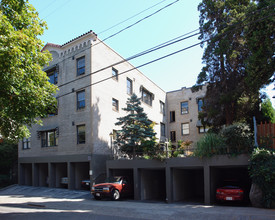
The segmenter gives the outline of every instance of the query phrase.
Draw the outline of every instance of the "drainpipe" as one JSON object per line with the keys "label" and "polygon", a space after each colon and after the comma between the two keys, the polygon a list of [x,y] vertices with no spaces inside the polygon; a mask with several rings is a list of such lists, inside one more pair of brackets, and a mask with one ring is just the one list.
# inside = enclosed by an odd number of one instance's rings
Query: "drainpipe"
{"label": "drainpipe", "polygon": [[253,117],[254,131],[254,141],[255,147],[258,147],[257,138],[257,130],[256,119],[254,115]]}

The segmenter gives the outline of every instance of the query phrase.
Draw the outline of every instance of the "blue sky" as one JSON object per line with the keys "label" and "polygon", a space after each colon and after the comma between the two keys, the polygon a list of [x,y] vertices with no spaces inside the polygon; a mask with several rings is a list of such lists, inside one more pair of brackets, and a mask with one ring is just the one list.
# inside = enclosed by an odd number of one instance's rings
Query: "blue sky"
{"label": "blue sky", "polygon": [[[147,16],[155,12],[168,4],[175,2],[174,4],[162,10],[156,14],[104,42],[107,44],[122,56],[126,58],[152,47],[179,36],[199,28],[199,13],[197,9],[200,0],[169,0],[102,0],[98,1],[90,0],[30,0],[30,2],[36,9],[39,13],[39,17],[47,22],[48,28],[41,38],[45,43],[50,42],[50,43],[63,44],[80,35],[92,29],[101,40],[113,34]],[[177,90],[183,87],[190,87],[195,84],[198,75],[203,65],[201,61],[203,50],[200,46],[196,46],[173,56],[140,68],[141,73],[142,72],[164,90],[169,91]],[[190,46],[199,42],[198,37],[196,36],[190,39],[169,47],[130,61],[133,65],[138,66],[152,60],[186,47]],[[107,31],[103,31],[139,13],[140,14],[117,26]],[[271,85],[268,91],[269,96],[275,96],[275,91],[270,90],[275,86]],[[275,101],[273,98],[273,107],[275,107]]]}

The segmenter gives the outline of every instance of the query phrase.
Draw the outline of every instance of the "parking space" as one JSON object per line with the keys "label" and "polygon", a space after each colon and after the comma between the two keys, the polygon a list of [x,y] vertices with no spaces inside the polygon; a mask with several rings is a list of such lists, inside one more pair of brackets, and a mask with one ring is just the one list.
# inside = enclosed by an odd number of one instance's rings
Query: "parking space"
{"label": "parking space", "polygon": [[22,170],[20,178],[20,184],[22,185],[26,185],[31,186],[32,184],[32,164],[30,163],[24,163],[20,164],[20,169]]}
{"label": "parking space", "polygon": [[68,188],[68,178],[67,163],[52,163],[51,166],[51,171],[52,169],[51,176],[53,186],[51,187],[60,188]]}
{"label": "parking space", "polygon": [[142,169],[140,170],[141,190],[141,200],[154,200],[165,201],[166,199],[166,182],[165,169]]}
{"label": "parking space", "polygon": [[244,191],[244,204],[247,204],[249,195],[249,191],[251,186],[251,182],[249,177],[248,172],[247,166],[229,166],[225,167],[211,167],[210,169],[211,183],[211,187],[210,191],[211,195],[211,203],[215,203],[216,201],[215,200],[216,190],[218,187],[222,187],[228,185],[232,185],[237,186],[243,189]]}
{"label": "parking space", "polygon": [[177,202],[179,201],[184,202],[188,201],[189,202],[198,202],[203,203],[204,201],[204,177],[203,168],[188,168],[190,169],[182,168],[174,168],[172,173],[173,173],[172,179],[173,185],[172,187],[173,191],[173,201]]}
{"label": "parking space", "polygon": [[72,190],[73,189],[83,189],[83,186],[81,186],[81,182],[84,180],[90,180],[89,171],[89,162],[79,162],[77,163],[72,163],[70,164],[72,172],[70,176],[71,176],[70,182]]}
{"label": "parking space", "polygon": [[40,186],[44,187],[48,186],[49,179],[48,170],[48,164],[46,163],[38,163],[34,165],[35,169],[34,181],[35,181],[34,185],[36,186]]}

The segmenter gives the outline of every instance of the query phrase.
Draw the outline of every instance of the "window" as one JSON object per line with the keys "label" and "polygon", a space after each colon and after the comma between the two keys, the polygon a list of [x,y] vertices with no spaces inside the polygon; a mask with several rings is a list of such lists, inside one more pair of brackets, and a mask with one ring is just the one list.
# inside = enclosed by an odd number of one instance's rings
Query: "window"
{"label": "window", "polygon": [[77,92],[77,109],[80,109],[85,108],[85,90]]}
{"label": "window", "polygon": [[119,104],[118,100],[117,100],[113,98],[112,101],[112,109],[115,111],[119,111]]}
{"label": "window", "polygon": [[132,95],[133,92],[132,81],[131,79],[127,78],[127,94]]}
{"label": "window", "polygon": [[208,127],[200,126],[202,127],[198,127],[199,131],[199,133],[206,133],[207,132],[209,128]]}
{"label": "window", "polygon": [[175,111],[170,111],[170,122],[175,122]]}
{"label": "window", "polygon": [[160,111],[164,116],[165,114],[165,105],[161,100],[160,102]]}
{"label": "window", "polygon": [[55,129],[56,130],[45,131],[41,132],[41,145],[42,147],[46,147],[57,146],[58,144],[57,130]]}
{"label": "window", "polygon": [[84,144],[85,142],[85,125],[78,125],[77,128],[77,144]]}
{"label": "window", "polygon": [[112,68],[112,77],[114,80],[118,80],[118,70],[117,70],[114,68]]}
{"label": "window", "polygon": [[204,99],[200,98],[198,100],[198,111],[201,112],[202,110],[203,104],[203,100]]}
{"label": "window", "polygon": [[30,138],[26,138],[24,137],[22,141],[22,149],[25,150],[26,149],[30,149]]}
{"label": "window", "polygon": [[82,58],[77,59],[77,76],[85,74],[85,57],[80,57]]}
{"label": "window", "polygon": [[189,135],[189,123],[182,123],[181,125],[182,135]]}
{"label": "window", "polygon": [[142,89],[142,101],[151,106],[152,106],[152,95],[153,97],[152,93],[151,93],[148,91],[144,89]]}
{"label": "window", "polygon": [[185,102],[181,102],[181,114],[187,114],[188,112],[188,102],[187,101]]}
{"label": "window", "polygon": [[176,132],[174,131],[170,131],[170,139],[173,143],[174,142],[176,141]]}
{"label": "window", "polygon": [[165,128],[165,124],[161,123],[160,122],[161,128],[161,136],[165,136],[164,137],[166,136]]}
{"label": "window", "polygon": [[55,84],[54,85],[58,83],[58,71],[57,73],[56,69],[52,71],[47,74],[49,78],[48,82],[49,81],[51,84]]}

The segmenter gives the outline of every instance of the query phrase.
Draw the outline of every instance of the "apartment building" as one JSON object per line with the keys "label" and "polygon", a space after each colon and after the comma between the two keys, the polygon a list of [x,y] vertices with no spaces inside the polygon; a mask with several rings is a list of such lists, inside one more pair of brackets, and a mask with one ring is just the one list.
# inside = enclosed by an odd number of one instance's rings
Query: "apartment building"
{"label": "apartment building", "polygon": [[106,171],[105,161],[113,158],[115,153],[113,142],[115,131],[120,128],[114,125],[118,118],[126,115],[122,108],[126,106],[127,99],[133,93],[142,98],[142,105],[150,120],[156,123],[155,128],[158,140],[165,140],[167,130],[166,113],[166,93],[153,82],[127,62],[123,58],[104,43],[99,40],[93,31],[90,31],[62,45],[47,43],[43,49],[49,51],[52,55],[53,59],[44,70],[48,75],[50,82],[58,86],[59,90],[56,96],[58,103],[58,110],[42,120],[44,126],[34,125],[30,128],[31,137],[19,143],[19,184],[38,186],[61,187],[72,189],[81,189],[81,180],[88,179],[94,181],[104,175]]}
{"label": "apartment building", "polygon": [[191,141],[192,143],[189,150],[193,149],[195,141],[197,141],[206,131],[207,133],[207,128],[203,126],[198,117],[199,113],[202,109],[203,103],[203,98],[206,92],[206,85],[202,89],[196,92],[192,92],[191,88],[184,87],[179,90],[172,91],[167,93],[167,123],[169,139],[171,140],[172,144],[177,145],[177,141]]}

